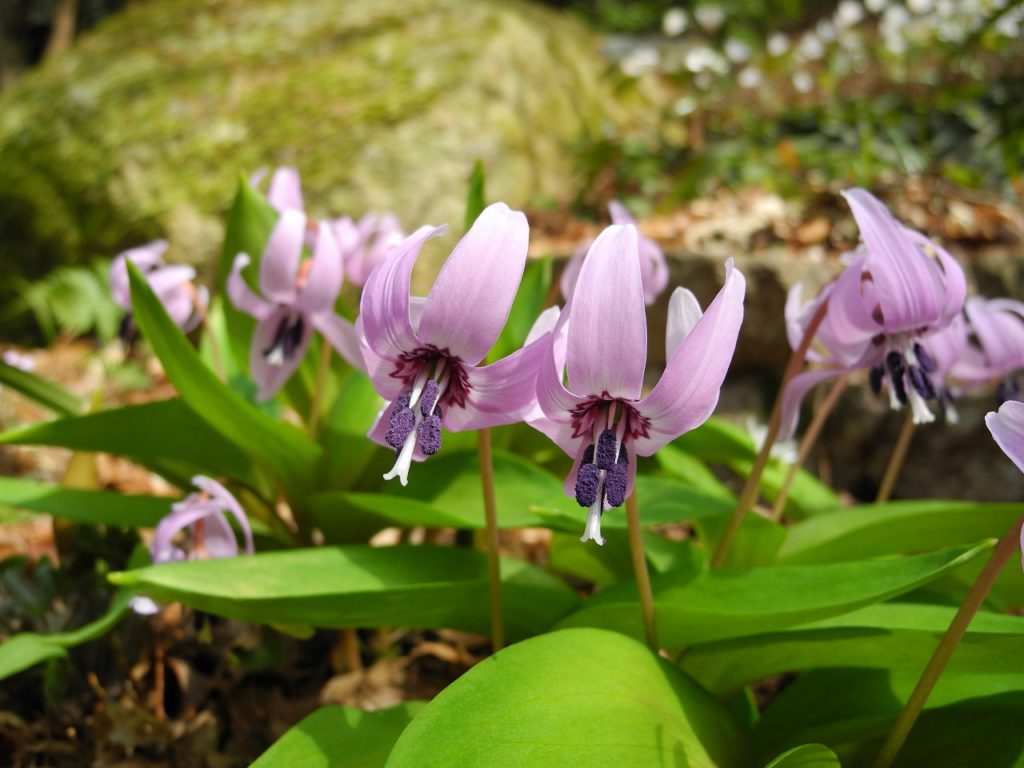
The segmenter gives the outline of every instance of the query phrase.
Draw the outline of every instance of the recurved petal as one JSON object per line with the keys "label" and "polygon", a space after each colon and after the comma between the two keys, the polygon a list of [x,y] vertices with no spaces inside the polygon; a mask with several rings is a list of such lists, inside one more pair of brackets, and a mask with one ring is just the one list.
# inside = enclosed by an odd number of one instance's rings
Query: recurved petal
{"label": "recurved petal", "polygon": [[972,297],[966,304],[965,308],[967,317],[980,345],[985,360],[993,378],[1005,376],[1020,367],[1024,367],[1024,307],[1018,302],[1006,300],[987,300],[981,297]]}
{"label": "recurved petal", "polygon": [[239,253],[235,258],[232,269],[227,281],[227,295],[236,308],[259,320],[266,318],[274,309],[274,305],[253,292],[241,274],[242,270],[249,265],[250,259],[247,254]]}
{"label": "recurved petal", "polygon": [[660,246],[652,239],[640,236],[638,244],[641,262],[642,279],[645,301],[648,305],[654,303],[667,286],[669,278],[668,266],[663,252]]}
{"label": "recurved petal", "polygon": [[332,311],[311,316],[311,321],[331,346],[352,366],[358,370],[366,372],[366,365],[361,351],[358,333],[354,325],[347,320],[337,315]]}
{"label": "recurved petal", "polygon": [[699,321],[703,313],[698,301],[693,293],[687,289],[680,286],[673,291],[669,301],[666,331],[666,360],[670,360],[682,343]]}
{"label": "recurved petal", "polygon": [[129,259],[145,273],[162,265],[162,256],[167,248],[167,242],[163,240],[157,240],[145,245],[124,251],[116,256],[112,262],[109,277],[110,288],[115,303],[127,310],[131,310],[131,295],[126,263]]}
{"label": "recurved petal", "polygon": [[991,412],[986,415],[985,421],[996,442],[1003,451],[1020,470],[1024,473],[1024,402],[1016,401],[1005,401],[996,412]]}
{"label": "recurved petal", "polygon": [[667,443],[704,422],[714,410],[725,375],[731,362],[743,315],[743,303],[745,292],[745,278],[739,270],[734,269],[731,258],[727,263],[725,284],[716,297],[668,362],[661,378],[650,394],[638,404],[639,412],[650,421],[649,437],[636,439],[636,450],[641,455],[650,455]]}
{"label": "recurved petal", "polygon": [[324,312],[333,308],[342,285],[343,275],[343,266],[340,250],[330,227],[326,223],[320,222],[316,243],[304,285],[299,289],[296,304],[305,311],[312,313]]}
{"label": "recurved petal", "polygon": [[510,355],[488,366],[466,368],[469,390],[464,408],[450,407],[444,413],[444,426],[452,432],[477,429],[514,423],[520,421],[537,406],[537,378],[544,356],[551,353],[551,344],[548,336],[541,337]]}
{"label": "recurved petal", "polygon": [[250,373],[258,388],[257,400],[262,403],[272,398],[290,377],[304,357],[308,349],[312,333],[312,323],[304,322],[300,339],[290,357],[285,358],[278,364],[268,361],[266,351],[272,348],[281,320],[292,315],[286,308],[280,308],[258,321],[253,335],[250,350]]}
{"label": "recurved petal", "polygon": [[576,249],[561,273],[560,280],[560,288],[564,301],[569,302],[573,294],[583,262],[589,249],[593,245],[593,241],[588,241],[580,245]]}
{"label": "recurved petal", "polygon": [[569,387],[574,392],[586,395],[599,395],[606,391],[610,396],[633,400],[639,398],[646,361],[647,329],[636,230],[632,225],[612,225],[605,229],[593,244],[585,259],[569,307],[567,358]]}
{"label": "recurved petal", "polygon": [[223,509],[231,514],[235,519],[243,533],[247,553],[252,554],[254,550],[252,530],[246,514],[238,501],[222,484],[211,478],[197,474],[191,479],[194,486],[207,493],[221,505]]}
{"label": "recurved petal", "polygon": [[884,330],[889,333],[914,330],[938,323],[946,314],[947,295],[943,272],[936,260],[925,254],[903,226],[892,216],[881,202],[864,190],[856,188],[842,192],[850,206],[868,252],[865,267],[872,277],[873,287],[884,318]]}
{"label": "recurved petal", "polygon": [[301,184],[299,172],[294,167],[277,167],[272,176],[267,195],[268,202],[278,211],[282,212],[288,209],[292,209],[300,211],[304,211],[304,203],[301,190]]}
{"label": "recurved petal", "polygon": [[191,494],[180,502],[171,505],[171,512],[161,519],[155,530],[150,550],[153,562],[157,564],[173,561],[180,559],[181,550],[172,543],[178,532],[206,517],[217,508],[217,504],[202,500],[197,494]]}
{"label": "recurved petal", "polygon": [[[360,325],[365,343],[376,356],[387,359],[397,359],[402,353],[411,351],[420,345],[410,320],[410,275],[424,241],[442,233],[446,228],[423,226],[392,249],[385,261],[371,273],[363,290],[360,305]],[[367,360],[368,370],[373,374],[373,368]]]}
{"label": "recurved petal", "polygon": [[285,209],[281,213],[267,243],[260,266],[259,284],[263,295],[275,302],[289,304],[294,301],[296,294],[296,279],[305,237],[306,216],[300,211],[293,209]]}
{"label": "recurved petal", "polygon": [[482,359],[498,337],[506,321],[524,270],[528,249],[529,227],[525,216],[502,203],[495,203],[484,210],[447,259],[428,295],[418,330],[419,338],[442,349],[446,348],[469,365],[474,365]]}

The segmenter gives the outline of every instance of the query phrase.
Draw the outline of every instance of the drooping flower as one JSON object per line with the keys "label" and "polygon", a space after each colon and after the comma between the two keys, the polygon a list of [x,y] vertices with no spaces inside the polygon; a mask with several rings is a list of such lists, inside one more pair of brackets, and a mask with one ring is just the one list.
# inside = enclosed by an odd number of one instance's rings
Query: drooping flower
{"label": "drooping flower", "polygon": [[189,332],[197,326],[206,310],[208,303],[208,294],[205,287],[193,285],[197,272],[192,266],[181,264],[171,265],[165,264],[162,257],[167,248],[167,241],[158,240],[145,245],[122,252],[112,262],[109,277],[111,292],[114,302],[127,311],[131,311],[131,293],[126,262],[130,260],[145,276],[150,286],[174,323],[184,331]]}
{"label": "drooping flower", "polygon": [[1018,374],[1024,367],[1024,303],[1009,299],[986,299],[975,295],[966,302],[965,311],[975,342],[968,346],[952,369],[952,376],[970,389],[997,382],[999,402],[1022,399],[1022,390]]}
{"label": "drooping flower", "polygon": [[334,220],[331,224],[341,252],[347,278],[354,285],[363,286],[374,269],[383,262],[389,250],[405,238],[396,216],[389,214],[380,214],[371,212],[366,214],[357,221],[347,216]]}
{"label": "drooping flower", "polygon": [[[271,206],[280,213],[290,210],[304,211],[304,203],[301,188],[301,182],[298,170],[292,167],[283,166],[274,170],[270,180],[266,196]],[[250,178],[250,185],[256,189],[260,188],[267,173],[266,168],[256,171]]]}
{"label": "drooping flower", "polygon": [[816,384],[838,375],[862,369],[869,370],[872,387],[877,391],[886,383],[893,408],[909,404],[917,423],[935,420],[925,401],[935,398],[936,390],[931,378],[936,364],[921,343],[922,338],[949,325],[963,308],[966,286],[962,269],[952,256],[920,234],[901,225],[876,198],[860,188],[843,192],[860,229],[863,245],[851,258],[843,273],[821,293],[818,299],[799,313],[800,323],[788,323],[791,341],[799,333],[823,301],[828,300],[827,312],[816,336],[828,353],[823,356],[829,367],[795,376],[787,386],[783,401],[781,437],[788,437],[795,431],[802,399]]}
{"label": "drooping flower", "polygon": [[935,331],[921,339],[920,343],[928,358],[933,362],[934,370],[928,374],[936,392],[936,399],[942,410],[948,423],[957,423],[959,419],[956,402],[961,393],[962,382],[955,377],[955,369],[968,351],[968,325],[962,314],[958,314],[946,327]]}
{"label": "drooping flower", "polygon": [[[647,305],[653,303],[666,287],[669,277],[667,262],[660,246],[652,239],[639,235],[639,249],[644,300]],[[574,253],[561,275],[560,284],[563,297],[568,302],[573,294],[584,259],[594,241],[590,241],[582,244]],[[636,221],[627,210],[624,205],[617,201],[610,201],[609,208],[612,223],[618,225],[637,225]]]}
{"label": "drooping flower", "polygon": [[[998,412],[989,412],[985,418],[986,424],[996,442],[1007,456],[1020,470],[1024,473],[1024,402],[1013,400],[1008,400],[999,407]],[[1021,533],[1022,561],[1022,567],[1024,567],[1024,529]]]}
{"label": "drooping flower", "polygon": [[[235,557],[239,552],[238,541],[225,513],[233,516],[243,534],[245,553],[251,555],[254,551],[253,534],[246,514],[234,496],[220,483],[206,476],[198,475],[191,479],[197,490],[181,501],[171,505],[171,512],[160,521],[155,530],[150,552],[153,564],[212,558]],[[139,596],[132,599],[132,608],[139,614],[153,614],[160,608],[151,598]],[[183,541],[179,535],[182,531],[186,532]]]}
{"label": "drooping flower", "polygon": [[35,366],[35,361],[31,354],[20,352],[15,349],[11,348],[3,351],[0,357],[4,364],[23,371],[32,371]]}
{"label": "drooping flower", "polygon": [[361,367],[362,363],[353,326],[334,312],[334,305],[342,283],[342,268],[335,240],[327,224],[319,223],[312,258],[302,260],[306,228],[306,215],[295,209],[287,209],[282,212],[265,248],[259,271],[260,296],[252,291],[240,273],[250,262],[249,254],[237,254],[227,285],[228,295],[234,305],[257,320],[250,348],[250,371],[259,389],[258,399],[264,402],[274,395],[293,373],[308,349],[314,327],[351,364]]}
{"label": "drooping flower", "polygon": [[[702,424],[712,413],[733,354],[742,319],[746,278],[727,261],[725,285],[704,313],[691,292],[679,287],[671,295],[666,340],[666,369],[647,397],[641,397],[647,353],[647,330],[637,228],[628,224],[608,226],[594,242],[584,260],[573,297],[558,320],[560,325],[547,339],[547,349],[537,381],[537,397],[545,421],[532,423],[575,459],[564,490],[590,511],[582,541],[592,539],[601,545],[600,519],[604,509],[621,506],[632,489],[636,471],[635,456],[649,456],[676,437]],[[565,332],[564,364],[555,346]],[[564,367],[568,374],[567,384],[563,384]]]}
{"label": "drooping flower", "polygon": [[536,372],[545,350],[545,337],[490,365],[479,366],[504,326],[525,267],[529,232],[526,216],[498,202],[486,208],[449,256],[426,298],[410,296],[410,274],[424,241],[445,231],[443,227],[422,227],[390,251],[385,261],[371,275],[364,288],[357,327],[366,368],[378,392],[388,401],[369,434],[372,440],[396,450],[396,463],[385,479],[397,477],[405,486],[412,459],[422,460],[441,449],[441,430],[462,431],[513,423],[521,419],[534,401]]}

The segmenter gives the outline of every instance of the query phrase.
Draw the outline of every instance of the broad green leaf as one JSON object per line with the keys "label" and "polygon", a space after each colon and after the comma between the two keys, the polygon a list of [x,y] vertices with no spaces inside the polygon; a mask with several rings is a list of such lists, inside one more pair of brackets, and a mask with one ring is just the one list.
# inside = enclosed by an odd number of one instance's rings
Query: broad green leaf
{"label": "broad green leaf", "polygon": [[523,345],[534,323],[546,306],[552,279],[552,259],[547,256],[539,259],[529,260],[526,265],[520,286],[510,311],[508,319],[497,341],[488,354],[488,360],[495,361],[513,353]]}
{"label": "broad green leaf", "polygon": [[70,415],[83,411],[83,403],[78,397],[58,384],[33,373],[0,361],[0,386],[5,386],[19,393],[57,415]]}
{"label": "broad green leaf", "polygon": [[[912,683],[924,667],[955,614],[955,609],[943,606],[893,602],[875,605],[854,612],[794,628],[688,647],[680,666],[715,694],[724,695],[772,675],[824,667],[858,667],[884,669]],[[970,628],[943,674],[944,678],[957,675],[1015,674],[1024,681],[1021,661],[1024,657],[1024,618],[981,611],[972,622]]]}
{"label": "broad green leaf", "polygon": [[102,636],[118,623],[128,607],[132,594],[126,591],[122,591],[116,594],[106,614],[99,619],[75,630],[47,635],[27,632],[17,634],[0,644],[0,679],[4,679],[46,660],[66,657],[68,649]]}
{"label": "broad green leaf", "polygon": [[320,437],[324,453],[321,486],[326,489],[346,490],[352,488],[363,476],[375,454],[382,452],[382,448],[366,437],[383,403],[369,379],[365,375],[352,371],[341,380],[333,406],[325,418]]}
{"label": "broad green leaf", "polygon": [[320,455],[320,448],[294,427],[274,420],[248,403],[243,398],[221,382],[201,361],[196,351],[172,321],[138,269],[129,262],[128,266],[131,285],[134,317],[182,398],[196,414],[233,443],[272,475],[278,477],[289,492],[294,493],[307,484]]}
{"label": "broad green leaf", "polygon": [[615,766],[621,768],[677,765],[692,768],[737,768],[748,765],[743,736],[718,701],[641,644],[617,634],[595,630],[566,630],[543,635],[509,647],[481,662],[443,691],[421,711],[398,740],[386,764],[387,768],[492,768],[497,765],[524,768],[562,768],[566,766]]}
{"label": "broad green leaf", "polygon": [[[258,264],[278,215],[262,195],[251,187],[247,179],[241,177],[227,219],[225,237],[218,267],[217,284],[223,291],[236,257],[240,252],[248,254],[253,264]],[[230,352],[241,370],[248,371],[248,356],[249,344],[255,323],[252,318],[236,309],[230,301],[224,301],[222,306],[229,340]]]}
{"label": "broad green leaf", "polygon": [[32,425],[0,434],[0,444],[49,445],[90,452],[105,452],[127,457],[170,477],[175,482],[186,482],[191,475],[198,473],[225,476],[253,483],[253,468],[250,460],[242,451],[212,428],[180,399],[170,399],[64,418]]}
{"label": "broad green leaf", "polygon": [[[922,555],[823,565],[755,568],[742,571],[710,571],[695,577],[670,573],[653,577],[660,643],[663,647],[672,648],[771,631],[847,613],[912,590],[989,551],[993,543],[986,543]],[[616,585],[590,598],[580,610],[565,618],[559,626],[590,626],[608,628],[639,637],[641,614],[634,583]]]}
{"label": "broad green leaf", "polygon": [[669,444],[660,449],[655,455],[657,462],[665,471],[682,480],[696,489],[715,496],[735,502],[735,496],[714,474],[705,464],[694,456],[682,450],[675,444]]}
{"label": "broad green leaf", "polygon": [[288,731],[252,764],[250,768],[382,768],[396,740],[422,706],[423,702],[406,702],[397,706],[370,712],[354,708],[335,706],[322,707],[306,717]]}
{"label": "broad green leaf", "polygon": [[807,744],[789,750],[770,762],[765,768],[842,768],[838,758],[832,750],[822,744]]}
{"label": "broad green leaf", "polygon": [[[786,536],[786,528],[778,522],[754,513],[749,513],[744,518],[734,541],[728,552],[725,562],[725,567],[731,569],[746,568],[772,564]],[[714,551],[728,521],[728,514],[697,520],[695,524],[699,537],[709,551]]]}
{"label": "broad green leaf", "polygon": [[[264,553],[252,556],[166,564],[110,575],[114,583],[130,586],[160,601],[179,601],[203,611],[256,623],[309,625],[319,627],[381,627],[450,628],[485,633],[489,624],[486,557],[475,550],[421,546],[373,547],[351,546]],[[506,627],[510,638],[525,637],[545,630],[577,605],[578,597],[560,581],[522,561],[505,558],[502,562]]]}
{"label": "broad green leaf", "polygon": [[25,510],[44,513],[76,522],[99,525],[109,525],[133,528],[152,527],[170,511],[170,506],[176,499],[91,490],[83,490],[24,479],[0,477],[0,504]]}
{"label": "broad green leaf", "polygon": [[[893,683],[885,670],[835,669],[813,671],[796,680],[769,704],[752,732],[752,740],[759,763],[798,743],[817,742],[828,746],[838,754],[844,766],[870,766],[913,684]],[[1024,715],[1024,696],[1019,687],[1019,677],[1013,676],[989,693],[971,677],[941,678],[895,764],[899,768],[962,768],[966,766],[1020,766],[1024,757],[1024,732],[1018,727]],[[945,686],[946,694],[936,697]]]}
{"label": "broad green leaf", "polygon": [[934,500],[911,500],[859,506],[817,514],[792,526],[777,556],[779,563],[820,563],[857,559],[891,553],[922,551],[972,542],[987,536],[1000,537],[1024,514],[1024,505],[1016,504]]}

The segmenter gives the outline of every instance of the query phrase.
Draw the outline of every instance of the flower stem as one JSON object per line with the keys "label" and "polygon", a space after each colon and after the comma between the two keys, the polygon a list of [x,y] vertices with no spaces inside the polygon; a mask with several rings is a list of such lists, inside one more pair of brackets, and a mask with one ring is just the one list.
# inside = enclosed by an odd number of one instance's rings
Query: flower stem
{"label": "flower stem", "polygon": [[490,430],[486,428],[477,431],[480,469],[486,522],[485,543],[488,559],[492,651],[496,652],[504,647],[504,629],[502,607],[502,593],[497,515],[494,482],[493,460]]}
{"label": "flower stem", "polygon": [[875,502],[882,503],[889,500],[897,479],[902,468],[915,430],[915,426],[912,413],[908,412],[887,465]]}
{"label": "flower stem", "polygon": [[658,647],[654,599],[645,555],[638,509],[637,495],[635,490],[627,497],[625,505],[631,556],[641,606],[646,643],[654,654],[658,653]]}
{"label": "flower stem", "polygon": [[325,339],[321,337],[321,351],[316,381],[311,404],[307,427],[309,435],[315,439],[321,415],[323,397],[333,348]]}
{"label": "flower stem", "polygon": [[874,763],[872,768],[887,768],[891,765],[910,732],[927,699],[973,618],[980,608],[1003,568],[1019,546],[1024,517],[1021,517],[1011,528],[998,544],[961,605],[924,670],[909,698],[894,724]]}
{"label": "flower stem", "polygon": [[817,409],[811,422],[800,443],[796,459],[789,469],[783,484],[776,498],[771,513],[771,519],[780,520],[793,483],[797,474],[817,440],[828,417],[834,409],[849,380],[849,375],[843,375],[836,379],[826,397]]}
{"label": "flower stem", "polygon": [[772,411],[768,430],[764,442],[744,485],[736,505],[711,560],[711,568],[720,568],[724,563],[729,550],[739,530],[745,515],[756,499],[759,491],[761,476],[770,456],[770,452],[780,430],[782,405],[786,387],[792,378],[797,375],[803,364],[814,337],[826,314],[828,306],[827,298],[819,306],[810,320],[799,345],[793,352],[787,364]]}

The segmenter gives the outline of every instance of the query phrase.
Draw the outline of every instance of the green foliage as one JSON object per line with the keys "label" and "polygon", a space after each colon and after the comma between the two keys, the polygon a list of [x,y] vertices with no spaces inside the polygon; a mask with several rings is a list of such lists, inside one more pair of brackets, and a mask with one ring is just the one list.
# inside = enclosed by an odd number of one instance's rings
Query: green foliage
{"label": "green foliage", "polygon": [[0,386],[9,387],[54,413],[60,415],[70,415],[81,412],[83,404],[75,395],[56,383],[24,370],[0,361]]}
{"label": "green foliage", "polygon": [[29,281],[14,275],[15,298],[10,304],[4,319],[9,322],[29,313],[43,337],[48,342],[54,341],[59,331],[79,337],[94,333],[102,342],[115,338],[124,311],[114,303],[110,295],[108,275],[110,267],[109,260],[96,260],[86,266],[61,266],[40,279]]}
{"label": "green foliage", "polygon": [[399,739],[386,764],[388,768],[458,766],[474,767],[514,765],[524,768],[541,768],[571,765],[613,765],[625,768],[675,764],[701,768],[738,768],[747,764],[744,737],[720,704],[687,677],[638,643],[610,631],[577,629],[552,633],[509,647],[476,666],[425,707]]}

